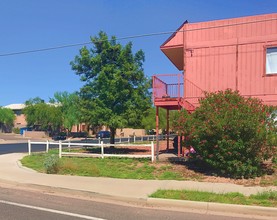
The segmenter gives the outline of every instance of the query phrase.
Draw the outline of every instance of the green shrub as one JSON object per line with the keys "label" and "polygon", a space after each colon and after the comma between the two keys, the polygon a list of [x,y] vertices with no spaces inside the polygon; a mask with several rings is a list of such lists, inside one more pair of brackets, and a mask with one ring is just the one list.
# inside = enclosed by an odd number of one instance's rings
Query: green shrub
{"label": "green shrub", "polygon": [[12,132],[16,134],[20,134],[20,129],[18,128],[14,128],[13,127]]}
{"label": "green shrub", "polygon": [[[210,166],[218,171],[222,174],[237,178],[245,177],[245,178],[258,176],[263,173],[263,161],[271,158],[274,154],[274,145],[276,138],[276,128],[274,125],[274,121],[271,116],[273,109],[262,104],[260,100],[253,98],[245,98],[240,96],[238,92],[229,90],[212,93],[206,93],[205,98],[200,100],[200,107],[195,110],[185,121],[182,133],[188,137],[186,145],[192,145],[197,152],[197,158],[203,161]],[[181,113],[181,120],[184,120],[184,113]]]}
{"label": "green shrub", "polygon": [[45,158],[44,163],[44,167],[47,174],[57,174],[59,170],[60,163],[60,159],[59,159],[58,155],[52,154],[50,155],[49,155]]}

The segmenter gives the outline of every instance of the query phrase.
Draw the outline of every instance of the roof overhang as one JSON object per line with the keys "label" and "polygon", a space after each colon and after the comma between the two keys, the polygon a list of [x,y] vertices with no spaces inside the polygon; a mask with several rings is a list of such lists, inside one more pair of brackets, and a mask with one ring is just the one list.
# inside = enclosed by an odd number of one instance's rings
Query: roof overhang
{"label": "roof overhang", "polygon": [[162,51],[168,58],[176,67],[179,70],[183,70],[184,66],[184,49],[183,51],[184,45],[184,30],[183,32],[184,25],[188,23],[187,19],[167,40],[162,44],[160,48]]}
{"label": "roof overhang", "polygon": [[179,45],[181,46],[173,47],[161,47],[162,52],[166,55],[171,62],[175,65],[178,70],[183,70],[184,64],[184,60],[183,45]]}

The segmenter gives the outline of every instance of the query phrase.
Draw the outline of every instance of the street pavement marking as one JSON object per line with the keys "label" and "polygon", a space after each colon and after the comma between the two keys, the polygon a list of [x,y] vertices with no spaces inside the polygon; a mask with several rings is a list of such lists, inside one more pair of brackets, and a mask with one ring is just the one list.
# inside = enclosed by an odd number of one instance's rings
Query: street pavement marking
{"label": "street pavement marking", "polygon": [[1,200],[0,199],[0,203],[5,204],[21,207],[26,208],[38,210],[48,212],[64,215],[75,217],[82,218],[82,219],[97,220],[105,220],[105,219],[89,216],[77,214],[75,213],[66,212],[52,209],[45,208],[34,206],[28,205],[12,202]]}

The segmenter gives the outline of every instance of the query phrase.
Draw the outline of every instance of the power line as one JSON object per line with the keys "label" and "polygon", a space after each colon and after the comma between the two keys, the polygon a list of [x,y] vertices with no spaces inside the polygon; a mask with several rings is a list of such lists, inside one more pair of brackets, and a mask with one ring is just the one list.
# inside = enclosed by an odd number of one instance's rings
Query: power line
{"label": "power line", "polygon": [[82,46],[90,44],[92,44],[92,42],[87,42],[83,43],[80,43],[64,45],[52,47],[38,49],[30,50],[15,52],[8,53],[2,54],[0,54],[0,57],[9,56],[25,54],[32,53],[47,51],[60,49],[72,47],[78,46]]}
{"label": "power line", "polygon": [[[206,27],[198,28],[194,28],[186,30],[171,31],[163,32],[158,32],[146,34],[137,35],[133,35],[119,38],[116,38],[116,40],[123,40],[130,39],[147,37],[164,35],[176,33],[181,32],[187,32],[199,30],[215,29],[216,28],[226,27],[242,25],[248,24],[259,23],[264,22],[277,20],[277,18],[271,18],[273,19],[268,19],[253,21],[230,24],[221,25]],[[80,43],[63,45],[52,47],[43,48],[31,50],[7,53],[0,54],[0,57],[12,56],[17,55],[33,53],[46,51],[62,49],[67,48],[92,44],[94,42],[83,42],[85,43]],[[99,40],[95,42],[101,42],[104,40]]]}

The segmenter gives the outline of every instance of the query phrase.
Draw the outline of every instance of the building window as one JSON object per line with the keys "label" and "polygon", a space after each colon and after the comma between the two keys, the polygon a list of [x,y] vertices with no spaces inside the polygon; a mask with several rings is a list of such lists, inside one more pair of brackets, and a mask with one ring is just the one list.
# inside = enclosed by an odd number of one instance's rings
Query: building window
{"label": "building window", "polygon": [[15,115],[20,116],[22,114],[22,110],[13,110]]}
{"label": "building window", "polygon": [[266,74],[277,74],[277,47],[270,47],[272,48],[267,48],[266,51]]}

